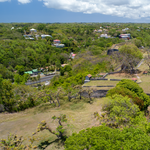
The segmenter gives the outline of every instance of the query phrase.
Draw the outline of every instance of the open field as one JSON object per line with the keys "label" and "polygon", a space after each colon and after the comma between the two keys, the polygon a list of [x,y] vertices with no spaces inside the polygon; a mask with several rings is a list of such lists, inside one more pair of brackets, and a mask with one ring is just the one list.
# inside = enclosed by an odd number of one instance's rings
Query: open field
{"label": "open field", "polygon": [[136,75],[132,74],[134,75],[132,75],[125,73],[115,73],[117,74],[112,74],[107,76],[106,78],[111,79],[129,79],[136,78]]}
{"label": "open field", "polygon": [[[30,109],[26,110],[22,112],[10,114],[0,114],[0,119],[1,117],[0,124],[0,138],[7,138],[8,133],[15,133],[18,135],[22,135],[27,138],[27,137],[32,135],[32,133],[36,131],[36,127],[40,121],[45,120],[49,123],[50,127],[54,130],[58,124],[56,123],[58,122],[52,122],[51,117],[55,115],[58,116],[61,114],[66,114],[68,120],[67,124],[69,124],[69,128],[66,124],[65,126],[68,130],[67,134],[69,135],[73,132],[78,132],[83,129],[97,125],[98,125],[99,122],[95,119],[93,113],[97,111],[98,113],[99,111],[100,114],[103,103],[108,99],[106,98],[103,98],[99,99],[95,99],[95,101],[91,104],[83,102],[80,102],[76,104],[72,102],[68,103],[67,103],[59,108],[51,108],[50,110],[50,105],[49,103],[41,105],[37,107]],[[39,140],[35,142],[35,144],[39,144],[43,141],[47,141],[51,142],[56,139],[56,137],[45,130],[42,134],[42,132],[37,134],[36,136]],[[58,147],[58,144],[54,143],[47,147],[47,150],[51,149],[55,150],[56,149],[63,149],[63,147],[62,146]]]}
{"label": "open field", "polygon": [[143,75],[141,76],[140,77],[141,81],[142,81],[139,85],[144,91],[146,93],[150,93],[150,75]]}
{"label": "open field", "polygon": [[116,84],[120,81],[113,81],[101,80],[97,80],[95,81],[91,81],[87,83],[86,83],[82,86],[110,86],[111,85],[116,86]]}

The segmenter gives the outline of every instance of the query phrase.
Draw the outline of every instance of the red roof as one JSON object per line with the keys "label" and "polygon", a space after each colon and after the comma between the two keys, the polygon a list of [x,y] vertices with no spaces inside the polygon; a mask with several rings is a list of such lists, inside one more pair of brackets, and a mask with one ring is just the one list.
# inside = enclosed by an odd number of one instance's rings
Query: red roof
{"label": "red roof", "polygon": [[55,40],[53,41],[61,41],[57,39]]}
{"label": "red roof", "polygon": [[137,78],[132,78],[133,81],[137,80]]}
{"label": "red roof", "polygon": [[77,55],[76,54],[72,54],[73,57]]}
{"label": "red roof", "polygon": [[93,76],[90,74],[87,75],[89,78]]}

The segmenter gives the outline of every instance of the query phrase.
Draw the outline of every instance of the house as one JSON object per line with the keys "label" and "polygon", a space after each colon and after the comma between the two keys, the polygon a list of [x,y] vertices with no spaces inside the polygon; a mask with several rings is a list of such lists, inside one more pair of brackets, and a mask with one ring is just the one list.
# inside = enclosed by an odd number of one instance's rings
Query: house
{"label": "house", "polygon": [[70,56],[73,60],[74,58],[76,55],[76,53],[75,55],[72,51],[70,55]]}
{"label": "house", "polygon": [[29,32],[37,32],[37,30],[33,28],[29,30],[31,31]]}
{"label": "house", "polygon": [[57,39],[52,42],[55,44],[60,44],[61,42],[61,41]]}
{"label": "house", "polygon": [[31,71],[28,71],[23,73],[27,74],[32,75],[33,75],[33,72]]}
{"label": "house", "polygon": [[61,67],[64,67],[69,64],[61,64]]}
{"label": "house", "polygon": [[93,75],[89,74],[85,77],[84,83],[85,83],[89,82],[92,76]]}
{"label": "house", "polygon": [[100,37],[103,38],[101,37],[108,38],[112,38],[106,34],[101,34]]}
{"label": "house", "polygon": [[132,81],[136,82],[137,80],[137,78],[132,78]]}
{"label": "house", "polygon": [[94,31],[95,32],[97,32],[96,28]]}
{"label": "house", "polygon": [[34,75],[37,75],[39,73],[37,69],[33,69],[32,71]]}
{"label": "house", "polygon": [[19,30],[23,28],[19,27],[16,29]]}
{"label": "house", "polygon": [[13,27],[10,29],[13,30],[15,28]]}
{"label": "house", "polygon": [[124,32],[128,30],[130,29],[128,28],[122,29],[123,33]]}
{"label": "house", "polygon": [[85,80],[90,80],[92,76],[93,75],[89,74],[85,77]]}
{"label": "house", "polygon": [[63,44],[53,44],[58,48],[62,48],[66,45]]}
{"label": "house", "polygon": [[126,39],[131,39],[131,35],[129,34],[121,34],[120,33],[119,38]]}
{"label": "house", "polygon": [[96,31],[99,33],[101,33],[103,31],[100,29]]}
{"label": "house", "polygon": [[52,39],[52,36],[51,35],[47,35],[43,34],[44,35],[41,35],[42,40],[43,39],[47,37],[51,37]]}
{"label": "house", "polygon": [[31,36],[33,35],[23,35],[25,38],[26,39],[34,40],[35,39]]}

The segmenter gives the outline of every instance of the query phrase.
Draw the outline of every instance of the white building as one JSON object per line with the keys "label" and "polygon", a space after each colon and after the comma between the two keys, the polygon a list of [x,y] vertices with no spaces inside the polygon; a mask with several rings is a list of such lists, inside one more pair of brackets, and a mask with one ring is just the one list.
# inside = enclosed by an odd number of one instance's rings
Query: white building
{"label": "white building", "polygon": [[63,44],[53,44],[58,48],[62,48],[66,45]]}
{"label": "white building", "polygon": [[96,31],[99,33],[101,33],[103,31],[100,29]]}
{"label": "white building", "polygon": [[37,32],[37,30],[33,28],[29,30],[31,31],[29,32]]}
{"label": "white building", "polygon": [[42,39],[48,37],[53,37],[50,35],[46,35],[45,34],[41,35],[41,37]]}
{"label": "white building", "polygon": [[101,34],[100,37],[110,38],[111,37],[106,34]]}

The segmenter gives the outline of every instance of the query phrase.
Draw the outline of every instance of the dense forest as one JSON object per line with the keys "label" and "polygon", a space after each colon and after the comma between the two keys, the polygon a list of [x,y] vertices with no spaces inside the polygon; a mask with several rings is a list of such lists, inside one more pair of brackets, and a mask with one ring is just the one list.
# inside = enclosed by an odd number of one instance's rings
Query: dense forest
{"label": "dense forest", "polygon": [[[0,113],[13,113],[22,111],[49,103],[51,108],[58,108],[73,101],[76,103],[82,102],[92,104],[95,100],[91,95],[97,89],[83,87],[85,77],[90,74],[94,79],[103,77],[99,73],[109,73],[117,71],[119,67],[123,73],[135,74],[137,64],[143,60],[149,67],[150,61],[149,52],[150,42],[150,24],[112,23],[55,23],[53,24],[49,23],[45,24],[37,23],[0,23]],[[100,123],[98,127],[94,127],[86,129],[68,136],[65,131],[63,123],[67,121],[67,115],[62,115],[58,117],[54,116],[53,120],[58,120],[58,126],[54,132],[47,124],[47,122],[41,122],[38,127],[34,135],[43,130],[47,130],[58,138],[62,142],[65,149],[68,150],[116,149],[122,149],[126,150],[131,149],[148,150],[150,146],[150,126],[149,122],[146,118],[148,114],[148,107],[150,104],[150,98],[137,83],[128,79],[123,79],[113,88],[108,91],[106,97],[109,99],[102,109],[104,113],[100,114],[96,112],[92,112]],[[9,135],[7,139],[1,140],[0,146],[4,149],[12,149],[40,148],[33,146],[34,139],[30,145],[24,145],[23,140],[15,135]],[[47,78],[49,74],[55,74],[51,80],[49,85],[43,84],[41,78]],[[117,49],[118,52],[108,55],[108,50]],[[123,35],[128,34],[131,38],[120,38],[121,33]],[[30,82],[37,82],[37,85],[25,85]],[[102,35],[110,35],[107,37],[102,37]],[[37,72],[34,74],[34,69]]]}

